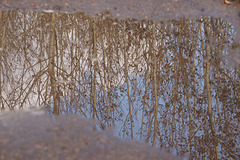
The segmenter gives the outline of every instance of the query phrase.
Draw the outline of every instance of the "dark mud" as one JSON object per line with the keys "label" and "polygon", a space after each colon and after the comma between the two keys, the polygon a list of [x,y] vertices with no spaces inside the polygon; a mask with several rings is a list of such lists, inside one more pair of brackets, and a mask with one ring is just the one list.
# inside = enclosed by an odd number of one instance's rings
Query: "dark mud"
{"label": "dark mud", "polygon": [[148,159],[155,160],[176,159],[168,154],[140,143],[132,141],[123,141],[115,137],[113,137],[110,130],[105,132],[93,132],[94,128],[95,122],[87,120],[74,116],[59,116],[52,118],[46,115],[41,111],[35,111],[31,112],[16,112],[0,113],[0,160],[20,159],[29,160],[35,159],[48,160],[48,159],[55,160],[77,160],[75,159],[90,160],[118,160],[133,159],[144,160]]}

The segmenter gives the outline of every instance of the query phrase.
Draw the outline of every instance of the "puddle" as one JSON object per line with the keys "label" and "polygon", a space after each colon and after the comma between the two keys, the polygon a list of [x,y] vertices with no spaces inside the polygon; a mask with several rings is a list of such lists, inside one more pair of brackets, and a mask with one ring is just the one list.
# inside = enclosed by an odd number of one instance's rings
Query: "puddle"
{"label": "puddle", "polygon": [[239,44],[235,40],[237,33],[234,26],[220,18],[205,16],[193,19],[184,18],[170,21],[139,20],[131,18],[127,19],[118,19],[111,16],[110,12],[106,12],[93,16],[78,12],[69,14],[47,10],[43,12],[15,10],[0,11],[1,36],[0,43],[1,64],[0,69],[1,82],[0,99],[1,110],[14,110],[27,108],[33,106],[40,106],[45,108],[49,114],[76,114],[86,118],[98,120],[100,124],[96,129],[100,131],[112,127],[116,128],[115,134],[125,139],[135,139],[146,142],[158,148],[166,148],[179,155],[189,155],[194,159],[237,159],[239,155],[239,115],[240,93],[239,67],[240,62],[239,51]]}

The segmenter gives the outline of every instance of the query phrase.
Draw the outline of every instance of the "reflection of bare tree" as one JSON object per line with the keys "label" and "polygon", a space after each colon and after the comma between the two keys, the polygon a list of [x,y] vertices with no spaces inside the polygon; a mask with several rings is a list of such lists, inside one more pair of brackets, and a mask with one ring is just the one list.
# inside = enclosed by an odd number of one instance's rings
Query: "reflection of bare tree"
{"label": "reflection of bare tree", "polygon": [[212,95],[210,81],[210,57],[211,52],[210,43],[211,39],[210,36],[211,36],[209,32],[209,25],[207,17],[206,19],[205,17],[204,22],[205,22],[204,27],[206,39],[206,67],[205,72],[206,90],[207,91],[208,111],[209,121],[212,132],[213,140],[214,143],[213,143],[215,154],[215,158],[218,159],[219,159],[218,147],[218,143],[217,136],[215,128],[213,121],[212,112]]}
{"label": "reflection of bare tree", "polygon": [[128,67],[128,59],[126,47],[126,24],[127,23],[123,22],[123,42],[124,40],[123,44],[124,42],[123,46],[124,45],[123,49],[124,57],[124,65],[125,71],[124,69],[125,78],[125,82],[127,85],[127,90],[128,104],[129,108],[128,106],[129,114],[128,112],[130,119],[131,135],[132,140],[133,138],[133,124],[132,111],[131,98],[130,94],[129,83],[128,78],[129,80],[128,70],[129,72]]}
{"label": "reflection of bare tree", "polygon": [[3,23],[3,13],[4,12],[0,11],[0,23],[2,35],[1,34],[0,49],[0,96],[1,106],[1,110],[4,110],[5,107],[4,106],[2,94],[2,66],[3,68],[2,64],[3,50],[3,46],[5,34],[5,25]]}
{"label": "reflection of bare tree", "polygon": [[[51,113],[55,114],[74,113],[90,118],[98,119],[101,123],[99,129],[103,129],[110,126],[119,126],[119,135],[131,138],[140,138],[157,147],[173,147],[178,154],[190,153],[195,159],[208,158],[237,158],[239,124],[238,120],[239,114],[239,94],[240,90],[239,79],[239,68],[220,67],[225,65],[225,61],[221,58],[229,53],[224,47],[226,42],[231,40],[233,31],[231,25],[219,19],[213,19],[208,17],[197,19],[196,21],[184,19],[167,23],[131,20],[119,21],[102,14],[95,17],[85,16],[80,13],[70,15],[59,13],[41,13],[17,11],[0,11],[0,18],[1,29],[0,36],[0,82],[1,86],[0,91],[1,109],[23,108],[34,105],[44,106]],[[209,156],[209,152],[216,153]],[[221,145],[221,150],[217,148]]]}
{"label": "reflection of bare tree", "polygon": [[152,59],[153,63],[153,92],[154,98],[155,100],[153,104],[155,105],[153,105],[154,115],[154,133],[153,142],[153,146],[155,146],[157,137],[157,133],[158,127],[157,128],[158,122],[157,118],[158,116],[158,102],[159,104],[158,100],[157,85],[157,80],[156,76],[157,72],[157,65],[156,48],[156,39],[155,35],[156,35],[155,29],[156,29],[155,23],[153,23],[152,28],[153,26],[152,31],[153,29],[152,34],[153,39],[152,44],[153,60]]}
{"label": "reflection of bare tree", "polygon": [[53,114],[59,114],[57,103],[57,94],[56,85],[55,68],[54,70],[55,63],[54,58],[55,60],[55,53],[54,55],[55,45],[55,33],[56,17],[56,13],[52,13],[51,17],[50,28],[49,48],[48,60],[48,71],[50,79],[51,93],[53,99],[54,105]]}

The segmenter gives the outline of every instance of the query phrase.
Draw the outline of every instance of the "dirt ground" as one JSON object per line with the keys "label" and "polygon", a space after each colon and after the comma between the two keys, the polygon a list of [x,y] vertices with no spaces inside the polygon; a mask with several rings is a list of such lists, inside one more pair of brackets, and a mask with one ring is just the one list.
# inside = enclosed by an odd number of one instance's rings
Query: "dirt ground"
{"label": "dirt ground", "polygon": [[120,0],[122,1],[114,0],[40,0],[20,0],[22,1],[14,0],[0,0],[0,9],[15,9],[15,8],[31,10],[41,10],[46,9],[66,11],[70,12],[74,12],[79,11],[93,14],[101,12],[105,10],[109,10],[114,15],[118,15],[125,18],[127,17],[144,19],[147,18],[158,20],[173,19],[181,17],[205,16],[208,15],[216,17],[229,18],[239,20],[240,15],[239,11],[240,4],[236,3],[229,5],[223,4],[222,0],[203,0],[199,1],[193,0],[130,0]]}
{"label": "dirt ground", "polygon": [[76,12],[81,11],[90,14],[94,14],[102,12],[107,10],[111,12],[111,14],[120,18],[134,18],[141,19],[164,20],[175,19],[184,17],[186,18],[204,16],[212,16],[218,18],[223,18],[230,22],[231,22],[239,28],[240,24],[240,2],[237,0],[238,2],[231,5],[227,5],[222,2],[222,0],[203,0],[199,1],[193,0],[120,0],[122,1],[116,0],[20,0],[0,0],[0,9],[4,10],[9,9],[16,9],[16,8],[28,10],[57,10],[71,12]]}
{"label": "dirt ground", "polygon": [[42,111],[32,112],[16,112],[0,113],[0,160],[30,160],[34,159],[45,160],[127,160],[125,159],[132,160],[136,159],[139,160],[167,160],[177,159],[165,152],[152,148],[145,144],[133,141],[124,141],[112,136],[111,130],[103,132],[93,132],[94,126],[96,122],[91,121],[72,116],[59,116],[52,118],[46,115]]}

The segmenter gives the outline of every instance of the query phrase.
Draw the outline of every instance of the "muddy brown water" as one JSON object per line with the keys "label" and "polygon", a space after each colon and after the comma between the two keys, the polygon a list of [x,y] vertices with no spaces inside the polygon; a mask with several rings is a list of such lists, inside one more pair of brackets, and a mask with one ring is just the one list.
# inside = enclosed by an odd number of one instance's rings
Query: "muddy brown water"
{"label": "muddy brown water", "polygon": [[[185,156],[189,159],[239,159],[239,147],[240,139],[239,135],[240,85],[239,75],[240,57],[240,6],[239,2],[229,5],[223,4],[221,0],[146,0],[133,1],[101,0],[96,1],[78,0],[65,1],[59,0],[36,0],[32,1],[0,0],[0,53],[1,57],[0,78],[1,82],[0,97],[1,106],[0,123],[0,159],[136,159],[176,159],[172,154]],[[32,106],[41,106],[46,112],[32,110],[27,112],[7,112],[3,110],[15,110],[28,108]],[[91,121],[85,119],[96,119]]]}

